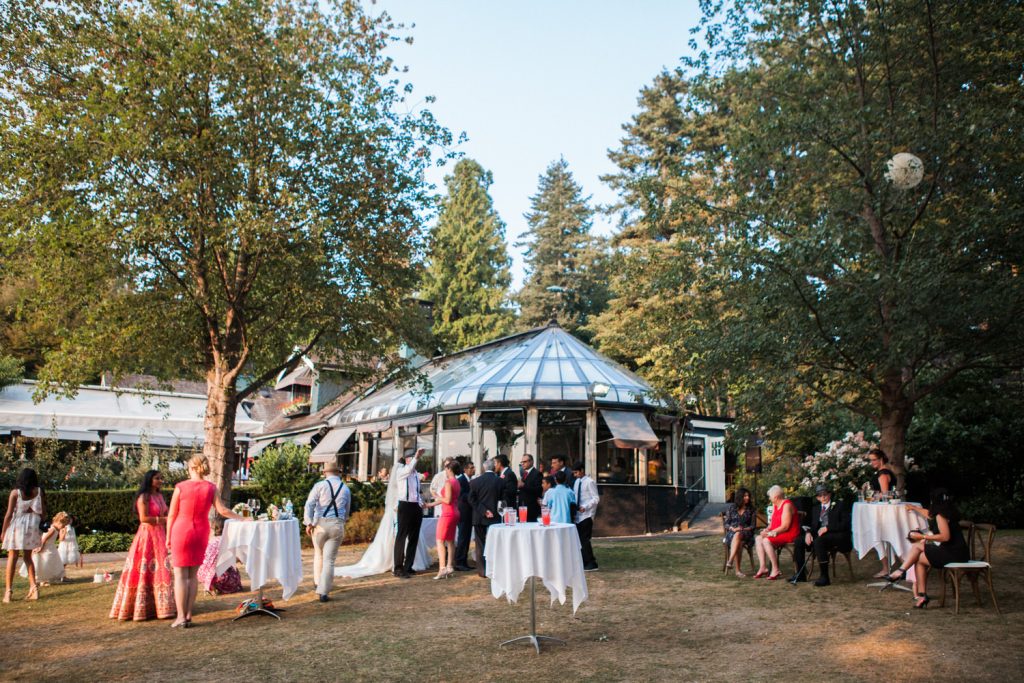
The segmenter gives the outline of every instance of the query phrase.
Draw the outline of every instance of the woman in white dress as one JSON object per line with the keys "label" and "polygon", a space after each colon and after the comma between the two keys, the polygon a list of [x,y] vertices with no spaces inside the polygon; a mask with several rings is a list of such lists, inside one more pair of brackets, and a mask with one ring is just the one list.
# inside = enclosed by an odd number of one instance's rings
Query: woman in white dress
{"label": "woman in white dress", "polygon": [[12,585],[19,555],[23,556],[30,585],[30,589],[25,600],[38,600],[38,586],[31,552],[41,546],[41,537],[40,524],[45,512],[45,496],[39,484],[36,472],[30,468],[24,468],[18,477],[15,489],[10,493],[2,530],[2,548],[8,551],[8,561],[5,576],[5,590],[3,602],[10,603],[12,596]]}
{"label": "woman in white dress", "polygon": [[[394,562],[394,548],[397,532],[396,526],[397,518],[396,512],[398,501],[397,477],[389,477],[383,516],[375,536],[373,540],[358,563],[335,568],[335,577],[342,578],[359,578],[379,574],[391,570]],[[396,450],[395,461],[392,466],[392,472],[402,451]]]}
{"label": "woman in white dress", "polygon": [[[40,586],[46,586],[50,584],[63,581],[65,576],[64,563],[60,555],[57,544],[60,532],[67,526],[69,518],[66,512],[59,512],[54,517],[48,530],[41,535],[41,546],[32,552],[32,558],[35,569],[36,580]],[[23,565],[20,571],[21,576],[27,576],[27,566]]]}

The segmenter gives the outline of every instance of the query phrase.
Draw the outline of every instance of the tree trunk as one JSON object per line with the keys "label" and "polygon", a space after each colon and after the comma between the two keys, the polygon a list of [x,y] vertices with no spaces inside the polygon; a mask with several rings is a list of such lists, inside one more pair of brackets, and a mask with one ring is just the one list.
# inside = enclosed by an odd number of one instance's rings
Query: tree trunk
{"label": "tree trunk", "polygon": [[207,405],[204,423],[205,438],[204,453],[208,459],[211,469],[210,478],[217,487],[219,496],[224,505],[230,507],[231,478],[235,465],[235,419],[237,403],[237,395],[233,375],[215,367],[207,372]]}
{"label": "tree trunk", "polygon": [[889,458],[890,467],[897,476],[897,488],[905,491],[905,460],[906,436],[914,414],[914,405],[903,393],[898,379],[894,379],[883,386],[881,398],[880,445]]}

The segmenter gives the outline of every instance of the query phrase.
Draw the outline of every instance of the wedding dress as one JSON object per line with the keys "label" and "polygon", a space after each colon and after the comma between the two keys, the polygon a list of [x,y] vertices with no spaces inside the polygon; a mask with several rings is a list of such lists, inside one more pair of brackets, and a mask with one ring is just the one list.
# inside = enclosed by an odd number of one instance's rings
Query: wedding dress
{"label": "wedding dress", "polygon": [[[384,513],[377,531],[373,540],[358,563],[335,568],[335,578],[361,578],[391,571],[394,563],[394,547],[397,534],[397,518],[398,496],[397,478],[394,474],[400,465],[396,456],[391,469],[386,493]],[[429,547],[432,543],[433,533],[430,534],[431,543],[424,543],[422,529],[421,536],[417,545],[416,556],[413,567],[417,571],[422,571],[430,565]],[[436,527],[428,526],[428,531]]]}

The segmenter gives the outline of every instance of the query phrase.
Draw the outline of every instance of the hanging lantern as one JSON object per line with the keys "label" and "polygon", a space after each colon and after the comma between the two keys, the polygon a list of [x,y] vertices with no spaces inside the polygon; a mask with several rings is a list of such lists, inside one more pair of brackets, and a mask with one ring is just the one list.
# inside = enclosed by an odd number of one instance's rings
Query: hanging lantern
{"label": "hanging lantern", "polygon": [[907,190],[917,186],[924,177],[924,167],[921,159],[911,153],[898,153],[886,162],[887,168],[885,176],[897,190]]}

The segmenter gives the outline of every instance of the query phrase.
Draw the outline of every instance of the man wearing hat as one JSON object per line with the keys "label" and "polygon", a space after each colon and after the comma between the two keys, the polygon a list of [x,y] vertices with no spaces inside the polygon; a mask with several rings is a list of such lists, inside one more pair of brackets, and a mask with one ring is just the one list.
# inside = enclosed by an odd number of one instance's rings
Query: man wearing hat
{"label": "man wearing hat", "polygon": [[335,559],[343,538],[345,524],[350,513],[351,501],[351,492],[340,477],[340,469],[336,463],[328,461],[323,470],[324,479],[314,485],[307,498],[304,508],[304,523],[307,533],[312,539],[314,548],[313,575],[319,600],[324,603],[329,600],[328,594],[333,584]]}
{"label": "man wearing hat", "polygon": [[852,548],[851,525],[849,509],[843,502],[832,502],[830,489],[823,485],[819,485],[814,492],[819,504],[812,506],[809,526],[804,526],[804,543],[794,542],[794,561],[798,568],[797,573],[789,580],[794,583],[808,580],[804,570],[806,549],[812,548],[819,564],[820,575],[813,585],[821,587],[830,585],[829,571],[830,567],[830,551],[849,552]]}

